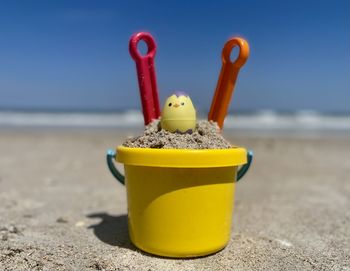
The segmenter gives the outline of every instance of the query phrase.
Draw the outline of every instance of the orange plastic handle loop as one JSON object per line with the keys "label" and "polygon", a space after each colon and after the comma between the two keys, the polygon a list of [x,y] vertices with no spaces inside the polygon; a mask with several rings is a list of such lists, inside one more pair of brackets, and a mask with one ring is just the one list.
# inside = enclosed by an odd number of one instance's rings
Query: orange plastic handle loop
{"label": "orange plastic handle loop", "polygon": [[[219,77],[217,85],[212,102],[209,114],[208,115],[208,120],[212,120],[218,123],[219,126],[222,130],[223,126],[225,117],[226,117],[231,99],[240,68],[244,65],[249,56],[249,46],[246,40],[238,37],[234,37],[227,41],[223,49],[222,54],[222,66]],[[238,46],[240,50],[237,59],[233,62],[231,62],[230,56],[232,49],[236,46]]]}
{"label": "orange plastic handle loop", "polygon": [[[231,65],[239,69],[240,68],[244,65],[247,60],[249,56],[249,46],[247,42],[247,41],[242,38],[236,37],[234,37],[226,42],[222,52],[222,60],[223,64],[226,64]],[[239,46],[240,51],[238,56],[236,60],[233,62],[231,62],[230,55],[232,51],[235,46]]]}

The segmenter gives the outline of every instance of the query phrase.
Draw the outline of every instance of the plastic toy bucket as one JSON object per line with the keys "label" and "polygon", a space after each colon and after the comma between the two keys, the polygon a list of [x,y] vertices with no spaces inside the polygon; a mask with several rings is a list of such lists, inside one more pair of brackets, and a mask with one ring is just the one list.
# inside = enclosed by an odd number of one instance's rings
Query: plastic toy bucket
{"label": "plastic toy bucket", "polygon": [[[125,174],[125,182],[127,190],[129,235],[134,245],[144,251],[161,256],[174,257],[193,257],[207,255],[223,249],[229,241],[233,209],[235,182],[245,174],[249,167],[253,155],[242,148],[236,148],[220,150],[157,149],[117,147],[117,153],[109,151],[107,155],[107,163],[112,173],[120,182],[124,184],[124,176],[118,172],[113,163],[113,158],[124,164]],[[238,171],[239,165],[243,165]]]}

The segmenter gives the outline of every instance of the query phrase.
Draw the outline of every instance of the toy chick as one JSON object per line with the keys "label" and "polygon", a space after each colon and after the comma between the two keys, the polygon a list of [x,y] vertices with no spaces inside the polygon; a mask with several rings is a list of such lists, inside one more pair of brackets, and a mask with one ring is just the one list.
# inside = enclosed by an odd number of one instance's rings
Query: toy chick
{"label": "toy chick", "polygon": [[185,134],[186,133],[192,133],[196,126],[196,112],[192,102],[189,96],[182,92],[178,92],[168,97],[164,105],[161,115],[161,128],[168,131],[173,132]]}

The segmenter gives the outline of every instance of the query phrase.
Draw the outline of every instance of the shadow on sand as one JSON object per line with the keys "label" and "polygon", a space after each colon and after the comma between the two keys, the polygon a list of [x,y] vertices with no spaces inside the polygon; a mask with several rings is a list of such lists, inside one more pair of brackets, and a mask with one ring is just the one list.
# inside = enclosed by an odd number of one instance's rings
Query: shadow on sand
{"label": "shadow on sand", "polygon": [[[125,248],[132,250],[137,251],[142,254],[147,256],[160,258],[167,259],[177,259],[175,258],[169,257],[150,254],[139,249],[132,244],[129,238],[128,227],[128,221],[127,215],[112,216],[104,212],[99,213],[93,213],[86,216],[89,218],[98,218],[102,219],[98,224],[92,225],[87,228],[92,229],[96,237],[103,242],[110,245]],[[191,257],[182,258],[182,260],[188,260],[200,258],[209,256],[207,255],[203,256]]]}
{"label": "shadow on sand", "polygon": [[101,212],[103,213],[93,213],[86,216],[89,218],[100,218],[101,220],[99,223],[92,225],[87,228],[91,229],[92,228],[95,235],[98,239],[105,243],[113,246],[117,246],[133,250],[137,250],[135,246],[131,242],[129,238],[128,230],[128,226],[127,215],[112,216],[107,213]]}

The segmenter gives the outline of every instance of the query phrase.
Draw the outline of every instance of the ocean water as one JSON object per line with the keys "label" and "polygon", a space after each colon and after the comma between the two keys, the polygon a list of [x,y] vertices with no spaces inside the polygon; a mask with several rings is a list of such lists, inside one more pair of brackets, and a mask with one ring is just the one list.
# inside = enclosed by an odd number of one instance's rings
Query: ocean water
{"label": "ocean water", "polygon": [[[225,122],[225,130],[250,131],[270,131],[279,132],[302,131],[323,131],[343,133],[350,133],[350,114],[327,114],[314,111],[300,111],[285,113],[281,113],[270,110],[253,112],[238,113],[227,115]],[[114,113],[108,112],[42,112],[0,111],[0,127],[45,127],[78,128],[138,128],[143,127],[143,117],[141,111],[132,110]],[[207,117],[203,114],[199,114],[199,118],[203,119]]]}

